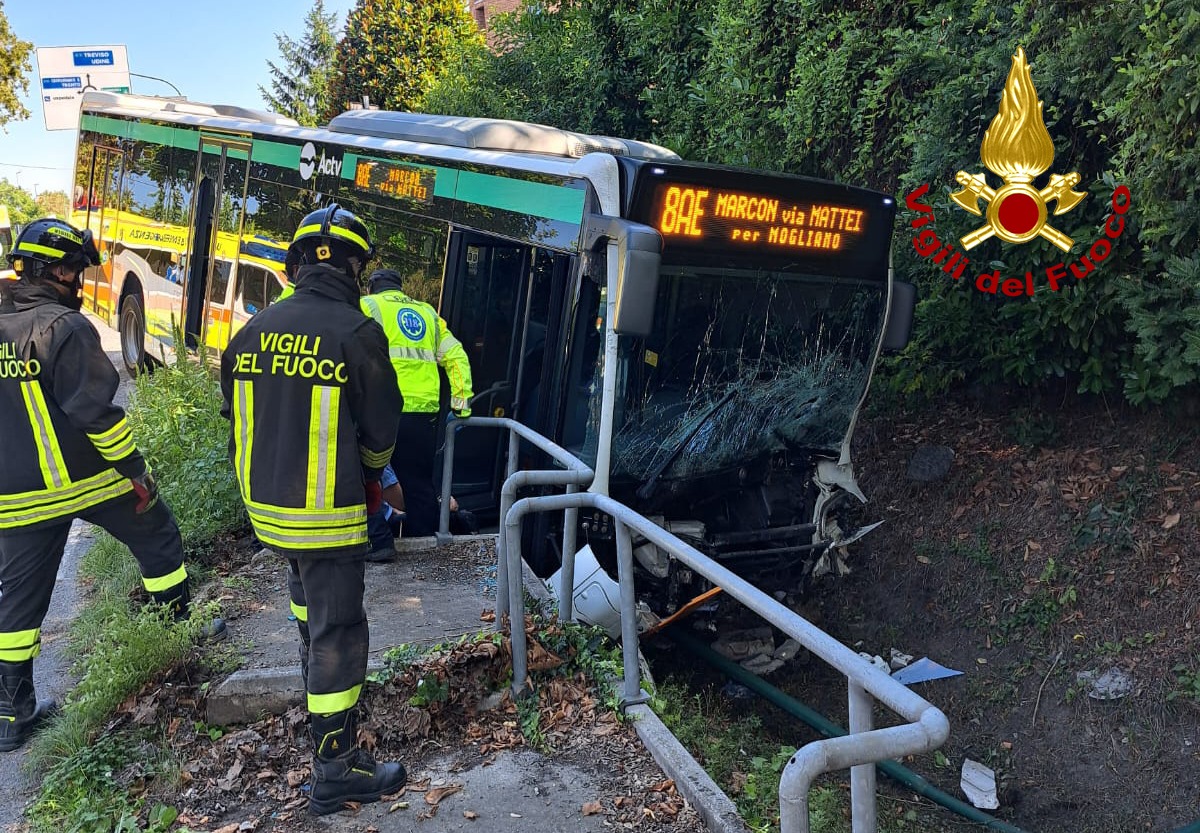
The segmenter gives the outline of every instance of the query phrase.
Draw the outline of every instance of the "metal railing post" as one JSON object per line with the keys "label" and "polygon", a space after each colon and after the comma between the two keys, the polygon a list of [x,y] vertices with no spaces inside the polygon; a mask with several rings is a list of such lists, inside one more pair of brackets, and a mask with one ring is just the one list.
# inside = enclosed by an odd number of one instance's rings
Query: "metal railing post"
{"label": "metal railing post", "polygon": [[[509,565],[507,557],[508,536],[505,520],[515,498],[515,489],[511,494],[507,487],[511,477],[515,474],[519,449],[519,436],[515,430],[508,428],[508,449],[505,470],[504,487],[501,494],[499,534],[497,544],[497,576],[496,617],[495,626],[497,630],[502,629],[502,620],[504,615],[509,613]],[[517,575],[518,585],[520,582],[520,571]]]}
{"label": "metal railing post", "polygon": [[621,624],[624,679],[622,707],[646,701],[640,686],[638,655],[638,638],[631,534],[626,524],[614,518],[614,531],[616,535],[621,611]]}
{"label": "metal railing post", "polygon": [[437,535],[439,544],[445,542],[450,538],[449,531],[450,505],[453,471],[455,438],[457,433],[457,426],[455,421],[448,421],[446,427],[440,509]]}
{"label": "metal railing post", "polygon": [[[573,603],[576,545],[578,521],[578,507],[571,507],[564,510],[564,523],[560,580],[560,586],[557,590],[559,602],[559,613],[561,621],[572,621],[574,617]],[[573,484],[566,487],[566,494],[576,494],[580,488]]]}
{"label": "metal railing post", "polygon": [[[851,768],[851,817],[853,833],[877,833],[876,767],[874,763],[856,765]],[[869,732],[873,730],[873,710],[874,700],[867,690],[853,680],[848,679],[848,730],[850,734]]]}
{"label": "metal railing post", "polygon": [[[509,582],[508,592],[509,626],[513,666],[512,695],[515,700],[525,695],[527,687],[527,642],[524,624],[524,600],[522,583],[519,579]],[[521,573],[521,546],[520,529],[522,515],[515,513],[506,513],[501,519],[509,539],[507,554],[508,563],[508,575],[519,577]],[[501,618],[497,614],[497,622]],[[510,519],[509,514],[515,515]]]}

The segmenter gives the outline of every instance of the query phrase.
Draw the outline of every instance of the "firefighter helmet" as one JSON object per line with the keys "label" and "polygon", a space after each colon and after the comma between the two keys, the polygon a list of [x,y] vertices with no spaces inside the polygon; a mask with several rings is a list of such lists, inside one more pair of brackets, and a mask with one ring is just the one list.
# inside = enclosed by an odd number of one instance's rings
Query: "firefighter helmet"
{"label": "firefighter helmet", "polygon": [[368,279],[368,293],[375,294],[384,291],[388,289],[403,290],[403,278],[399,273],[394,270],[388,269],[377,269],[372,272]]}
{"label": "firefighter helmet", "polygon": [[[289,276],[294,276],[295,270],[301,264],[327,263],[339,268],[351,268],[356,278],[375,253],[367,226],[352,213],[341,208],[336,203],[310,213],[302,220],[294,235],[286,254],[285,269]],[[355,267],[350,264],[351,257],[358,261]]]}
{"label": "firefighter helmet", "polygon": [[91,265],[99,265],[101,260],[90,229],[79,230],[65,222],[54,218],[42,218],[28,223],[17,239],[8,256],[15,272],[22,277],[36,277],[46,269],[54,266],[66,265],[78,274]]}

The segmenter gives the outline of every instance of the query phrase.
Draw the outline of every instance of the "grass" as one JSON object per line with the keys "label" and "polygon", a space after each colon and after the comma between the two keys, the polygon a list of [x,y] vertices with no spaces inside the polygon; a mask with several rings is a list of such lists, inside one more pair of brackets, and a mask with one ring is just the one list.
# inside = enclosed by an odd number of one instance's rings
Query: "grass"
{"label": "grass", "polygon": [[[138,603],[146,600],[136,562],[124,546],[103,532],[79,563],[80,581],[91,586],[88,598],[71,627],[68,649],[80,681],[67,697],[60,716],[32,740],[25,767],[43,778],[39,792],[26,814],[33,830],[75,833],[106,833],[141,830],[157,833],[170,829],[177,814],[168,806],[145,807],[138,788],[151,778],[177,778],[178,765],[165,750],[160,728],[107,731],[103,728],[117,708],[162,672],[182,662],[192,653],[200,627],[218,612],[216,605],[197,605],[190,619],[176,624],[164,608]],[[156,473],[161,495],[175,513],[189,555],[188,568],[193,577],[202,572],[190,556],[204,551],[214,537],[244,527],[244,512],[226,453],[229,426],[219,414],[220,390],[202,367],[184,360],[137,381],[135,399],[127,412],[137,443]]]}
{"label": "grass", "polygon": [[[657,715],[734,802],[743,821],[753,833],[773,833],[779,829],[779,783],[782,772],[795,747],[778,744],[752,709],[735,705],[710,686],[698,689],[693,680],[671,676],[658,685],[650,704]],[[911,801],[911,792],[903,798],[878,794],[878,830],[882,833],[946,833],[950,831],[983,829],[978,825],[953,816],[947,811]],[[846,771],[820,777],[809,794],[810,833],[851,833],[850,802]],[[937,767],[952,768],[949,759],[940,751],[933,757]],[[888,782],[880,775],[880,786]]]}

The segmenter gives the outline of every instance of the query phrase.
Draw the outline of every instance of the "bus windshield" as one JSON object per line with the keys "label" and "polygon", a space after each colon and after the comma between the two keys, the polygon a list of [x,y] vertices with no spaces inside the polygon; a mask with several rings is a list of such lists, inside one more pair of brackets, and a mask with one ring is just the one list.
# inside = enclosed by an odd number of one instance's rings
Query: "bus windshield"
{"label": "bus windshield", "polygon": [[612,459],[612,478],[638,481],[684,479],[734,468],[779,451],[838,453],[867,384],[884,317],[886,285],[880,282],[766,271],[752,272],[684,266],[665,269],[661,278],[653,333],[644,339],[622,339],[618,401]]}

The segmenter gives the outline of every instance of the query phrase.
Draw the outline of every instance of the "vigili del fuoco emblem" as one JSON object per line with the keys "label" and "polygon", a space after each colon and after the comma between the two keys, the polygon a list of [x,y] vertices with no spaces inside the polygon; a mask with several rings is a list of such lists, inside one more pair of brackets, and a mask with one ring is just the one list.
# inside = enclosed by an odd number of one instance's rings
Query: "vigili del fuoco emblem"
{"label": "vigili del fuoco emblem", "polygon": [[[998,113],[985,133],[980,154],[984,167],[1005,181],[998,189],[991,188],[983,175],[958,171],[955,180],[963,187],[950,198],[965,211],[985,217],[987,224],[959,238],[963,249],[969,250],[994,235],[1008,243],[1025,243],[1039,236],[1045,238],[1065,252],[1071,250],[1074,240],[1048,223],[1048,203],[1055,202],[1054,217],[1068,212],[1086,197],[1086,193],[1071,190],[1081,181],[1078,173],[1052,174],[1044,188],[1036,188],[1032,181],[1051,167],[1054,159],[1054,145],[1043,120],[1042,103],[1038,99],[1023,48],[1018,47],[1005,86]],[[986,201],[986,213],[980,211],[979,198]]]}

